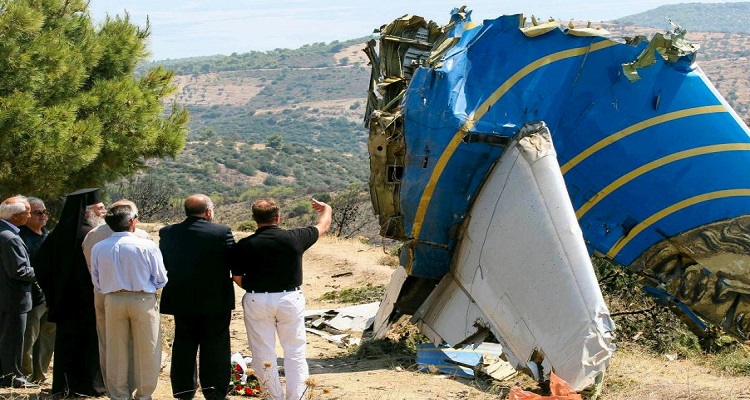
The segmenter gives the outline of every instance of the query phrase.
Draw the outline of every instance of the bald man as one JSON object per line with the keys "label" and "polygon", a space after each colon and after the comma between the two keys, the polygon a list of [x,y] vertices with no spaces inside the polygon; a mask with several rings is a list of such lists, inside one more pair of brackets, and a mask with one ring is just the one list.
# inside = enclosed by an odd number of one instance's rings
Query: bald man
{"label": "bald man", "polygon": [[[102,376],[106,377],[106,316],[104,304],[105,296],[94,289],[94,307],[96,318],[96,328],[98,339],[100,369],[101,369]],[[91,253],[94,245],[108,238],[114,233],[107,223],[96,227],[87,233],[82,243],[82,248],[87,267],[91,273]],[[134,365],[134,359],[129,361],[128,382],[130,393],[134,393],[138,385],[135,378]],[[123,205],[129,205],[137,215],[138,209],[134,202],[126,199],[122,199],[113,203],[110,208]],[[150,235],[145,231],[136,227],[134,233],[135,236],[146,239],[151,239]],[[131,351],[127,353],[132,356],[133,352]],[[130,346],[132,349],[132,340]]]}
{"label": "bald man", "polygon": [[162,293],[160,307],[161,313],[174,315],[175,329],[170,376],[174,398],[192,399],[197,389],[196,374],[196,353],[200,347],[199,374],[202,392],[207,400],[225,399],[229,389],[227,373],[231,368],[230,359],[229,325],[232,311],[235,307],[234,294],[229,266],[226,260],[228,251],[235,243],[230,227],[212,223],[214,206],[209,197],[202,194],[195,194],[188,197],[184,204],[186,218],[183,222],[165,227],[160,230],[160,246],[169,280]]}

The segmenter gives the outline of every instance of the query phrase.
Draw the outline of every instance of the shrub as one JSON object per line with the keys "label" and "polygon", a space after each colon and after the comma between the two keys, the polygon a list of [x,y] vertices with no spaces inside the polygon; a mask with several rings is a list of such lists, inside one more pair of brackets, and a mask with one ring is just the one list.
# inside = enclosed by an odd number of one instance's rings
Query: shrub
{"label": "shrub", "polygon": [[368,283],[363,287],[349,288],[338,291],[330,291],[323,294],[320,299],[326,301],[335,301],[345,303],[363,304],[381,300],[385,292],[385,285],[373,285]]}
{"label": "shrub", "polygon": [[237,230],[242,231],[255,231],[257,228],[257,223],[253,220],[247,220],[240,222],[237,226]]}
{"label": "shrub", "polygon": [[709,358],[709,363],[716,365],[720,370],[735,376],[750,376],[750,351],[745,347],[741,345],[735,345],[720,352],[714,356]]}
{"label": "shrub", "polygon": [[619,342],[635,342],[648,350],[659,354],[670,353],[676,353],[684,357],[692,356],[702,351],[699,339],[678,316],[667,308],[658,304],[641,290],[642,285],[636,273],[618,265],[599,258],[592,258],[592,262],[599,278],[601,289],[613,319],[617,327],[616,336]]}
{"label": "shrub", "polygon": [[386,254],[382,256],[378,259],[378,263],[382,265],[386,265],[388,266],[395,267],[399,266],[399,258],[395,256]]}

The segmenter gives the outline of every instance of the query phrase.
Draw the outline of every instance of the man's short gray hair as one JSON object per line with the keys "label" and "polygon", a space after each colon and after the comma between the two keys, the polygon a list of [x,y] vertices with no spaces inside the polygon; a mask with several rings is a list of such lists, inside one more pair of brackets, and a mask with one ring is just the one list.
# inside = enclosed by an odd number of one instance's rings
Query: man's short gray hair
{"label": "man's short gray hair", "polygon": [[27,200],[31,206],[35,204],[38,205],[44,205],[44,201],[41,199],[36,197],[32,197],[30,196],[26,198],[28,199]]}
{"label": "man's short gray hair", "polygon": [[[20,195],[17,195],[3,201],[0,205],[0,219],[6,220],[10,220],[13,216],[17,214],[26,212],[26,203],[28,203],[28,199],[24,196]],[[14,198],[14,201],[10,202],[7,201]]]}

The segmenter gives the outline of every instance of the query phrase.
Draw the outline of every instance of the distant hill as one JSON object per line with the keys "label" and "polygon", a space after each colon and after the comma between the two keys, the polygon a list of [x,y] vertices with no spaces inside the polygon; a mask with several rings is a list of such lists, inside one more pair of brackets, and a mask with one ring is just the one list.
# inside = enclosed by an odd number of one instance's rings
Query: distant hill
{"label": "distant hill", "polygon": [[[750,121],[750,75],[746,72],[750,61],[750,26],[738,24],[740,20],[750,21],[750,1],[742,3],[722,3],[718,4],[700,3],[682,4],[670,6],[663,6],[643,13],[621,18],[615,21],[602,23],[601,26],[612,33],[613,38],[640,35],[650,38],[657,32],[666,32],[669,28],[669,18],[687,31],[686,39],[701,46],[696,59],[698,64],[713,84],[744,121]],[[727,31],[728,26],[736,26],[738,31]],[[677,15],[682,17],[666,18]],[[647,19],[652,21],[649,26]]]}
{"label": "distant hill", "polygon": [[277,197],[298,196],[342,190],[353,184],[362,184],[368,180],[369,164],[366,147],[367,132],[362,123],[369,71],[364,65],[363,38],[344,42],[316,43],[296,49],[279,49],[271,51],[162,61],[157,63],[176,71],[179,91],[173,100],[187,107],[191,116],[189,137],[185,150],[177,159],[156,161],[149,172],[174,182],[184,193],[203,192],[220,198],[227,203],[237,202],[262,193],[274,192]]}
{"label": "distant hill", "polygon": [[748,23],[750,19],[750,2],[739,2],[735,3],[687,3],[661,6],[645,12],[615,19],[614,23],[663,29],[667,28],[670,20],[693,32],[731,32],[750,33],[750,27]]}
{"label": "distant hill", "polygon": [[[370,72],[363,52],[365,37],[342,42],[315,43],[296,49],[278,49],[270,51],[161,61],[157,63],[176,70],[179,93],[172,99],[189,108],[191,130],[185,150],[177,159],[156,161],[149,172],[175,184],[178,189],[177,197],[196,192],[208,193],[226,205],[267,194],[291,201],[317,193],[340,191],[353,184],[364,186],[368,179],[367,131],[362,123]],[[642,34],[650,38],[656,33],[666,31],[668,17],[688,29],[688,39],[702,45],[697,61],[716,87],[744,120],[750,119],[750,79],[746,73],[750,52],[750,34],[741,22],[750,21],[750,3],[688,4],[661,7],[647,12],[600,24],[616,37]]]}
{"label": "distant hill", "polygon": [[342,42],[334,41],[327,44],[322,42],[307,44],[297,49],[285,49],[279,48],[268,51],[252,51],[245,53],[233,53],[229,55],[221,55],[164,60],[156,63],[175,70],[179,74],[185,75],[190,74],[201,74],[214,72],[248,70],[254,70],[284,68],[323,68],[331,65],[331,56],[356,43],[363,43],[369,38],[363,37]]}

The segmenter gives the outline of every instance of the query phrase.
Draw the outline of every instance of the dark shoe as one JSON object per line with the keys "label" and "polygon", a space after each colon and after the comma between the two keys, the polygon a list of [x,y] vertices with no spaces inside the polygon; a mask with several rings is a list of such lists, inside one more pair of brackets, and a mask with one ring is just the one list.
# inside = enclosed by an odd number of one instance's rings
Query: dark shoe
{"label": "dark shoe", "polygon": [[40,386],[37,384],[28,381],[24,378],[17,378],[13,379],[12,387],[14,388],[23,389],[38,389]]}
{"label": "dark shoe", "polygon": [[229,391],[229,389],[222,391],[224,392],[211,388],[205,388],[201,390],[206,400],[229,400],[227,396],[226,396]]}

